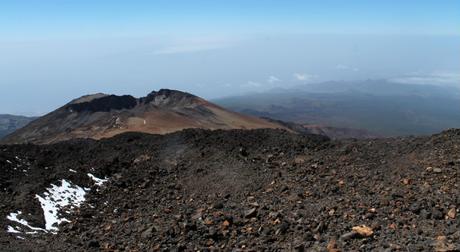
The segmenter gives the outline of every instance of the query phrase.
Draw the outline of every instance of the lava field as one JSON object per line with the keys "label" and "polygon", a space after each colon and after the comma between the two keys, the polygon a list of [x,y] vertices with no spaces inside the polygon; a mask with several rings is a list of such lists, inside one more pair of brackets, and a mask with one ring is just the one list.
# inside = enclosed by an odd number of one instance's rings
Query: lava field
{"label": "lava field", "polygon": [[47,145],[0,145],[0,251],[328,251],[460,251],[460,130],[448,130],[434,136],[355,140],[331,140],[323,136],[294,134],[281,130],[212,130],[189,129],[165,135],[153,135],[138,133],[126,133],[102,140],[73,140]]}

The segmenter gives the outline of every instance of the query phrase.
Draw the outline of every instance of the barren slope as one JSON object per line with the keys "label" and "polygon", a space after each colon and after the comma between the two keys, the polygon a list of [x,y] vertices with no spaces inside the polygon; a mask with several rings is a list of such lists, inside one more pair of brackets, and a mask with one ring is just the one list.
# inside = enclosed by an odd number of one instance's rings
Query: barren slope
{"label": "barren slope", "polygon": [[33,143],[40,144],[51,143],[74,138],[88,138],[99,139],[113,136],[125,132],[140,132],[160,134],[168,133],[188,128],[219,129],[246,129],[269,128],[285,128],[280,125],[263,119],[243,115],[226,110],[203,99],[187,93],[173,90],[163,89],[157,92],[153,92],[145,97],[137,98],[127,95],[121,96],[98,94],[86,96],[76,99],[62,107],[34,121],[25,127],[6,137],[2,142],[7,143]]}
{"label": "barren slope", "polygon": [[[320,136],[308,136],[277,130],[245,130],[213,131],[190,129],[165,135],[149,135],[137,133],[126,133],[109,139],[68,141],[52,145],[20,145],[0,146],[0,226],[0,251],[157,251],[162,250],[287,251],[459,251],[460,247],[460,181],[460,130],[451,130],[430,137],[333,141]],[[71,222],[59,225],[57,234],[33,230],[29,227],[44,229],[46,220],[37,195],[45,198],[52,185],[72,191],[85,190],[85,199],[78,208],[62,208],[62,213]]]}

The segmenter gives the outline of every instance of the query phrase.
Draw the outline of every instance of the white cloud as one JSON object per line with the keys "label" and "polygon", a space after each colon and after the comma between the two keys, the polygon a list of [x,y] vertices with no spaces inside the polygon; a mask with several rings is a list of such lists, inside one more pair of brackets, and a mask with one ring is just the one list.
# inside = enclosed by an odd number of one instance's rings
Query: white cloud
{"label": "white cloud", "polygon": [[360,70],[358,68],[347,65],[341,64],[337,64],[335,67],[335,69],[345,71],[351,71],[356,72]]}
{"label": "white cloud", "polygon": [[201,38],[194,38],[184,39],[173,41],[159,49],[154,51],[153,54],[158,55],[174,54],[189,53],[214,50],[226,48],[231,46],[235,44],[237,40],[233,39],[219,38],[214,38],[205,37]]}
{"label": "white cloud", "polygon": [[268,83],[273,84],[273,83],[281,81],[280,79],[275,76],[269,76],[267,80]]}
{"label": "white cloud", "polygon": [[294,73],[293,75],[295,79],[295,80],[300,81],[310,81],[318,77],[315,75],[303,73]]}
{"label": "white cloud", "polygon": [[248,81],[244,86],[249,87],[258,87],[262,86],[261,83],[252,81]]}
{"label": "white cloud", "polygon": [[433,71],[435,72],[427,73],[415,72],[402,76],[390,79],[392,81],[400,83],[413,84],[422,84],[439,85],[460,86],[460,72],[437,71]]}

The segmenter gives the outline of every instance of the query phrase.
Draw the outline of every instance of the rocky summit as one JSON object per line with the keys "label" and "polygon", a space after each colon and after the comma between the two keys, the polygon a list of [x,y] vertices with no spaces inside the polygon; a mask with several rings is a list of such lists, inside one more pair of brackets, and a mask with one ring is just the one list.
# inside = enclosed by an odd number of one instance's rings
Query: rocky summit
{"label": "rocky summit", "polygon": [[102,139],[126,132],[141,132],[155,134],[165,134],[188,128],[217,129],[246,129],[275,128],[288,129],[281,125],[258,117],[248,116],[227,110],[192,94],[170,89],[162,89],[149,93],[146,97],[136,98],[130,95],[109,95],[100,93],[91,95],[87,95],[74,100],[52,112],[40,117],[24,127],[5,137],[2,142],[7,144],[26,143],[43,144],[78,138]]}
{"label": "rocky summit", "polygon": [[[257,251],[460,251],[460,180],[460,130],[450,130],[428,137],[417,137],[357,140],[331,140],[324,136],[295,134],[283,130],[269,129],[247,130],[216,130],[189,129],[163,135],[152,135],[140,133],[123,133],[112,138],[97,140],[72,140],[49,145],[0,145],[0,247],[2,251]],[[90,105],[78,109],[93,109]]]}

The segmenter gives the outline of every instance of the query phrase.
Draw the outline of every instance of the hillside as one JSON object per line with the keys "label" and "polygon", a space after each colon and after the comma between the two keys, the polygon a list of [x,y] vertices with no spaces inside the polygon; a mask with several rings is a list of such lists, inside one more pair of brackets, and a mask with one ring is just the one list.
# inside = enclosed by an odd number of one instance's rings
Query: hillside
{"label": "hillside", "polygon": [[0,139],[5,136],[26,125],[30,122],[36,118],[33,117],[29,117],[13,115],[5,114],[0,114]]}
{"label": "hillside", "polygon": [[150,135],[138,133],[127,133],[103,140],[74,140],[51,145],[12,145],[0,147],[0,203],[0,251],[103,251],[220,250],[253,251],[272,250],[325,251],[458,251],[460,247],[459,189],[460,155],[460,130],[449,130],[431,137],[332,141],[320,136],[294,134],[278,130],[210,130],[190,129],[165,135]]}
{"label": "hillside", "polygon": [[3,143],[33,143],[42,144],[77,138],[87,138],[98,139],[110,137],[125,132],[142,132],[156,134],[164,134],[188,128],[219,129],[245,129],[268,128],[284,128],[279,125],[260,118],[244,115],[227,110],[191,94],[174,90],[162,89],[157,92],[152,92],[144,97],[138,98],[128,95],[121,96],[101,94],[88,95],[74,100],[60,108],[38,119],[3,139]]}

